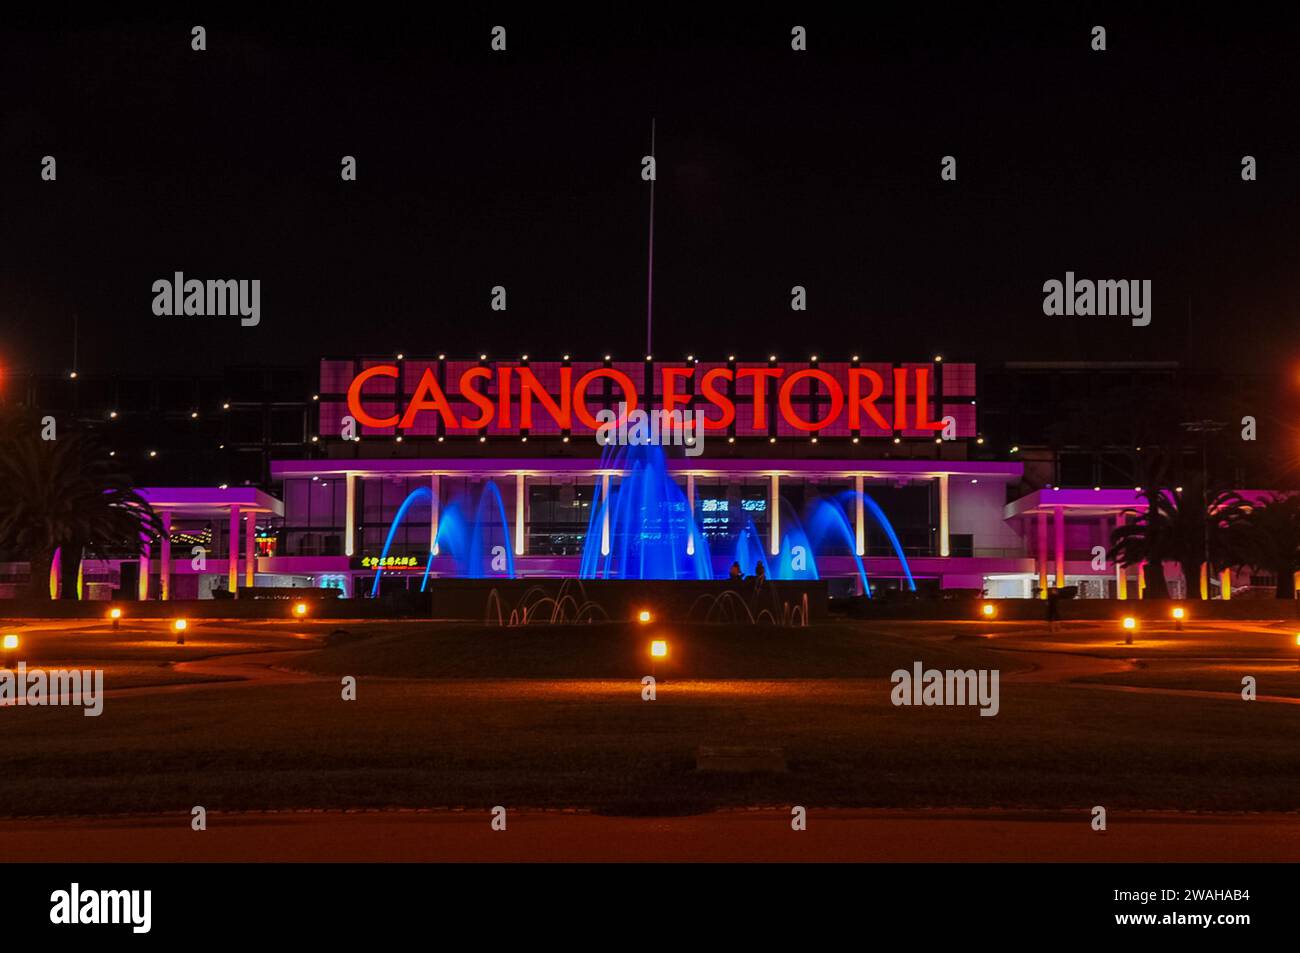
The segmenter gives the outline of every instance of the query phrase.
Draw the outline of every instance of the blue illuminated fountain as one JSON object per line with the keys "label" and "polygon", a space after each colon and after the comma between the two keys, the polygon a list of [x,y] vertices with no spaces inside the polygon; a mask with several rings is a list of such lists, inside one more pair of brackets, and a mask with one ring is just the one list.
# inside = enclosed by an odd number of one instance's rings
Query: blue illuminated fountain
{"label": "blue illuminated fountain", "polygon": [[[599,467],[611,473],[608,494],[597,484],[580,562],[581,579],[713,579],[714,571],[708,541],[697,524],[684,491],[668,472],[662,446],[605,447]],[[851,491],[812,501],[803,522],[786,500],[780,500],[780,550],[771,555],[753,520],[747,517],[734,542],[734,559],[748,576],[761,564],[767,577],[776,580],[814,580],[822,578],[819,558],[850,556],[864,595],[873,596],[862,557],[857,554],[855,525],[848,512],[859,501],[888,538],[911,591],[917,588],[895,529],[870,495]],[[449,560],[455,576],[466,578],[514,578],[514,558],[504,501],[495,482],[487,480],[477,498],[455,497],[441,510],[434,547],[438,558]],[[380,556],[380,564],[389,554],[398,529],[413,506],[432,504],[430,487],[418,487],[406,497],[391,522]],[[426,590],[435,555],[429,552],[420,588]],[[379,594],[382,564],[372,584],[371,597]]]}
{"label": "blue illuminated fountain", "polygon": [[[510,545],[509,526],[500,492],[494,481],[488,479],[479,495],[472,520],[466,518],[463,498],[456,498],[441,511],[435,545],[439,556],[448,556],[452,561],[457,576],[467,578],[514,577],[513,553]],[[410,508],[417,503],[432,504],[432,493],[430,487],[419,487],[410,493],[400,506],[391,523],[380,556],[380,567],[376,574],[371,592],[372,598],[378,595],[384,558],[388,555],[398,528]],[[426,588],[434,554],[430,551],[422,579],[421,590]]]}
{"label": "blue illuminated fountain", "polygon": [[758,565],[763,565],[764,574],[771,578],[772,572],[768,559],[765,545],[752,519],[747,518],[737,538],[734,553],[734,560],[741,568],[742,573],[746,575],[754,574]]}
{"label": "blue illuminated fountain", "polygon": [[[454,499],[441,516],[435,542],[439,556],[450,555],[458,576],[467,578],[514,577],[515,573],[509,526],[503,499],[495,482],[488,479],[477,498],[472,521],[464,515],[464,499]],[[429,576],[427,566],[422,590]]]}
{"label": "blue illuminated fountain", "polygon": [[[606,578],[657,579],[711,579],[713,575],[708,543],[698,527],[685,494],[668,473],[663,448],[656,445],[606,447],[602,452],[601,469],[619,471],[611,477],[607,496],[598,483],[591,510],[581,561],[580,576],[585,579]],[[605,525],[608,518],[608,547],[605,543]]]}
{"label": "blue illuminated fountain", "polygon": [[[580,578],[669,579],[712,579],[714,574],[707,541],[695,521],[684,492],[668,472],[662,446],[605,447],[600,468],[612,472],[608,499],[597,484],[581,559]],[[821,579],[818,558],[841,555],[851,556],[864,595],[873,595],[861,555],[857,555],[855,526],[845,510],[861,499],[864,509],[887,536],[902,568],[909,589],[915,591],[915,581],[892,524],[869,494],[852,491],[812,501],[805,524],[786,500],[780,500],[780,553],[769,555],[762,535],[748,517],[735,538],[733,556],[745,575],[752,575],[759,564],[771,580]],[[604,544],[606,513],[609,525],[607,548]]]}
{"label": "blue illuminated fountain", "polygon": [[792,506],[783,497],[780,502],[780,527],[781,541],[774,578],[785,580],[816,580],[820,578],[814,547]]}
{"label": "blue illuminated fountain", "polygon": [[852,557],[865,596],[872,597],[872,591],[862,558],[857,552],[855,525],[848,515],[845,505],[855,505],[861,499],[865,510],[886,534],[903,571],[909,590],[915,591],[916,587],[909,565],[893,526],[875,501],[867,493],[850,490],[831,498],[817,499],[811,504],[808,525],[810,538],[815,552],[822,556],[831,555],[832,548]]}

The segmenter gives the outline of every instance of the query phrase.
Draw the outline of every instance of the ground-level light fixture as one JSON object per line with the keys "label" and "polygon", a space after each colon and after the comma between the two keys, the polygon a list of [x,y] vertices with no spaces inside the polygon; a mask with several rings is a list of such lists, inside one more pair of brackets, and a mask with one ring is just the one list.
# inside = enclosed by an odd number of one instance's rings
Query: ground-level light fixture
{"label": "ground-level light fixture", "polygon": [[109,617],[112,623],[112,629],[118,629],[122,615],[122,611],[120,607],[115,607],[109,610]]}
{"label": "ground-level light fixture", "polygon": [[293,611],[295,615],[301,617],[306,615],[308,608],[306,603],[301,601],[294,604]]}
{"label": "ground-level light fixture", "polygon": [[651,656],[655,658],[666,658],[668,654],[668,645],[666,640],[655,640],[651,642],[650,651]]}
{"label": "ground-level light fixture", "polygon": [[1136,621],[1134,617],[1126,616],[1123,620],[1122,624],[1126,634],[1126,644],[1132,644],[1134,631],[1136,628]]}
{"label": "ground-level light fixture", "polygon": [[996,615],[996,607],[991,603],[986,602],[982,605],[981,610],[983,616],[990,619]]}
{"label": "ground-level light fixture", "polygon": [[639,622],[644,624],[652,621],[652,613],[648,610],[640,610],[638,617]]}
{"label": "ground-level light fixture", "polygon": [[1187,615],[1183,606],[1177,606],[1172,609],[1172,616],[1175,621],[1175,626],[1176,630],[1181,631],[1183,621]]}
{"label": "ground-level light fixture", "polygon": [[185,632],[187,628],[187,620],[183,618],[174,619],[172,627],[176,635],[176,644],[184,644],[185,640]]}

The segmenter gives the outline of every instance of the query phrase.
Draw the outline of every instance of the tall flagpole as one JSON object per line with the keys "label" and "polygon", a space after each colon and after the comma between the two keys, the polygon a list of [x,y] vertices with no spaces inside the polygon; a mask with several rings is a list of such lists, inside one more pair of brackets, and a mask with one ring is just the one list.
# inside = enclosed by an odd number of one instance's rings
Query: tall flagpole
{"label": "tall flagpole", "polygon": [[649,241],[648,247],[647,308],[646,333],[646,356],[653,355],[652,342],[652,316],[653,282],[654,215],[654,209],[655,179],[657,175],[657,159],[655,155],[655,121],[652,116],[651,143],[650,154],[654,163],[655,174],[650,181]]}

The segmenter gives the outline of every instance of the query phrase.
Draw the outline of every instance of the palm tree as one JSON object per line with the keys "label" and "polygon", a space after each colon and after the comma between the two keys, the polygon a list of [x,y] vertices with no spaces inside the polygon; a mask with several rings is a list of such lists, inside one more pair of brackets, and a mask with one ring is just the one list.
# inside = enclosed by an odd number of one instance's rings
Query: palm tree
{"label": "palm tree", "polygon": [[1204,474],[1194,474],[1170,498],[1173,512],[1171,522],[1173,548],[1184,578],[1188,598],[1198,591],[1201,566],[1207,564],[1207,573],[1215,574],[1246,562],[1244,524],[1250,506],[1236,492],[1207,484]]}
{"label": "palm tree", "polygon": [[[0,427],[0,541],[30,562],[29,595],[36,599],[48,599],[48,582],[54,553],[61,548],[74,567],[82,554],[102,555],[111,550],[140,553],[143,539],[158,537],[163,531],[160,518],[130,484],[129,480],[111,466],[111,459],[95,439],[85,432],[76,432],[45,441],[28,422],[10,419]],[[64,591],[71,592],[69,579]]]}
{"label": "palm tree", "polygon": [[1276,495],[1251,508],[1245,520],[1245,544],[1251,564],[1276,576],[1276,597],[1280,599],[1295,599],[1294,574],[1300,570],[1300,495]]}
{"label": "palm tree", "polygon": [[1145,510],[1130,511],[1131,521],[1115,529],[1112,533],[1110,559],[1122,566],[1129,567],[1145,563],[1145,598],[1169,599],[1168,584],[1163,571],[1163,562],[1173,557],[1168,535],[1168,522],[1164,511],[1165,491],[1156,486],[1147,486],[1139,493],[1147,502]]}
{"label": "palm tree", "polygon": [[1188,598],[1199,592],[1200,566],[1208,562],[1208,572],[1216,572],[1247,562],[1244,520],[1250,508],[1239,495],[1225,489],[1206,486],[1204,475],[1193,475],[1184,486],[1171,489],[1157,484],[1144,488],[1141,494],[1147,502],[1146,510],[1136,514],[1136,519],[1128,525],[1117,528],[1112,535],[1112,558],[1126,566],[1146,560],[1147,595],[1151,598],[1168,598],[1168,587],[1160,563],[1172,560],[1180,565]]}

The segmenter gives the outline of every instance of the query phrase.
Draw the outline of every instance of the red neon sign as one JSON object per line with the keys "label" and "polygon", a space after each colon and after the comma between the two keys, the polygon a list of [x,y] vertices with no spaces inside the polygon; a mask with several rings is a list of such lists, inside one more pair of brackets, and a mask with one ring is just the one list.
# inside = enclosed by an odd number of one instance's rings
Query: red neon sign
{"label": "red neon sign", "polygon": [[706,431],[732,431],[738,436],[766,436],[773,433],[794,434],[888,435],[897,432],[936,432],[944,429],[943,397],[971,396],[970,383],[953,395],[938,393],[950,383],[939,365],[804,363],[653,364],[439,361],[374,364],[352,374],[346,390],[346,405],[337,409],[371,431],[434,433],[596,432],[600,424],[595,412],[625,404],[628,411],[638,408],[701,413]]}

